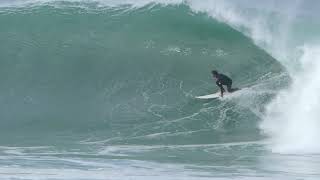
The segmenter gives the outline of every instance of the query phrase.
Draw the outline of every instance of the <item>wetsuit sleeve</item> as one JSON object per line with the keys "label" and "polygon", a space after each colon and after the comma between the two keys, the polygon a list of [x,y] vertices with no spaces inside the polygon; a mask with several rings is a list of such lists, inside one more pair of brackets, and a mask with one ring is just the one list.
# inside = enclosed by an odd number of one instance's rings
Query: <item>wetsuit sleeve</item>
{"label": "wetsuit sleeve", "polygon": [[220,81],[216,81],[216,85],[220,87],[221,94],[225,91],[223,87],[221,82]]}

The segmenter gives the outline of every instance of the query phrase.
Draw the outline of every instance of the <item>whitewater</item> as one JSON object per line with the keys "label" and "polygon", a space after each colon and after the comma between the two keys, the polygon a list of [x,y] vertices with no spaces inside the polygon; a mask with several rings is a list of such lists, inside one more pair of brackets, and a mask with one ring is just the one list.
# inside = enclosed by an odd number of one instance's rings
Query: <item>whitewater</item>
{"label": "whitewater", "polygon": [[[319,13],[320,3],[315,0],[272,1],[263,2],[254,0],[85,0],[4,0],[0,2],[0,135],[0,179],[83,180],[163,179],[168,180],[191,179],[262,179],[320,179],[320,146],[317,141],[320,137],[320,94],[320,40],[318,35],[320,31]],[[220,100],[198,100],[193,97],[219,91],[209,73],[215,68],[233,78],[234,86],[244,89]]]}

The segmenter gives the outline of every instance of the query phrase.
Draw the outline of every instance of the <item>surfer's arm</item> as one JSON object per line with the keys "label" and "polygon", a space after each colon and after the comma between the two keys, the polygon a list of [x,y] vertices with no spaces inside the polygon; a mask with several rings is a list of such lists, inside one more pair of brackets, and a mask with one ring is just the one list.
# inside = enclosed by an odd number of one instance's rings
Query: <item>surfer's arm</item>
{"label": "surfer's arm", "polygon": [[216,82],[217,86],[221,87],[220,88],[221,96],[222,98],[223,96],[224,91],[225,91],[221,82],[217,81]]}

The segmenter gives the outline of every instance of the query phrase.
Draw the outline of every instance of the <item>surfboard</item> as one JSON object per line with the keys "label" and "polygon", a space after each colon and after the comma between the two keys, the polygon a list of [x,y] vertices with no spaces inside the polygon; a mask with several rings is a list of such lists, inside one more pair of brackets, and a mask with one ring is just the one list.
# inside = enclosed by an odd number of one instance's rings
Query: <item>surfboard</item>
{"label": "surfboard", "polygon": [[198,96],[194,98],[201,99],[213,99],[221,97],[220,94],[220,92],[218,92],[216,93],[207,95],[199,96]]}
{"label": "surfboard", "polygon": [[[220,94],[221,95],[220,91],[217,92],[213,94],[206,95],[200,96],[195,97],[195,98],[200,99],[212,99],[221,98]],[[229,95],[236,91],[237,91],[241,90],[238,88],[233,89],[234,91],[232,93],[228,92],[224,92],[224,97]]]}

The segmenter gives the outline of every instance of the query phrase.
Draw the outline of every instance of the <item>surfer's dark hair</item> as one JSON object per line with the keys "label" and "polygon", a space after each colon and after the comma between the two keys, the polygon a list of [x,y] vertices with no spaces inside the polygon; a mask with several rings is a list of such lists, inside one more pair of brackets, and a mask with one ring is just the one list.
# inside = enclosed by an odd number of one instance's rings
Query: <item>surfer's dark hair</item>
{"label": "surfer's dark hair", "polygon": [[218,73],[218,71],[214,70],[210,72],[214,75],[217,75]]}

